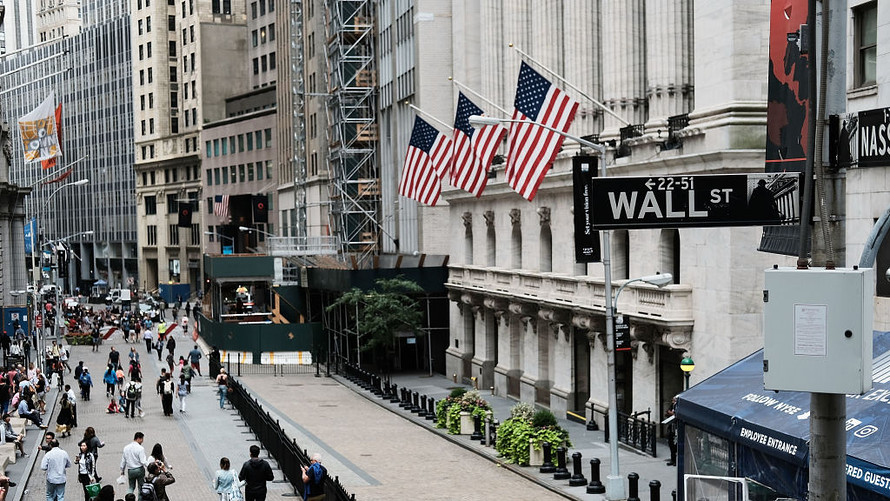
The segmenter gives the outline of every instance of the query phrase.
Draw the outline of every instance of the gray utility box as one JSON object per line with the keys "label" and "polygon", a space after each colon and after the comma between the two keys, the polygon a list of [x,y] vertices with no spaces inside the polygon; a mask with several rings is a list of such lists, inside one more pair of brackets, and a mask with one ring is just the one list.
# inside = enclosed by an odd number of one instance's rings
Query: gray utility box
{"label": "gray utility box", "polygon": [[764,336],[764,389],[840,394],[861,394],[872,388],[873,309],[874,305],[875,275],[873,269],[814,269],[776,268],[765,270],[765,280],[763,320]]}

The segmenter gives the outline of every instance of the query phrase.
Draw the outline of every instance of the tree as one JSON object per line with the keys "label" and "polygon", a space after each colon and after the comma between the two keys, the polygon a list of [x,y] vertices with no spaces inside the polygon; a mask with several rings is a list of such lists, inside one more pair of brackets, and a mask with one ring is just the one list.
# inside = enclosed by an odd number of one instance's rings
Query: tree
{"label": "tree", "polygon": [[341,306],[348,306],[347,310],[356,322],[357,331],[363,336],[368,336],[368,341],[361,345],[362,350],[377,350],[383,357],[382,361],[387,369],[395,344],[395,332],[411,332],[417,335],[422,334],[423,315],[418,301],[411,296],[424,293],[424,289],[416,283],[400,276],[392,279],[379,279],[375,281],[375,288],[366,292],[355,287],[341,296],[325,309],[329,312]]}

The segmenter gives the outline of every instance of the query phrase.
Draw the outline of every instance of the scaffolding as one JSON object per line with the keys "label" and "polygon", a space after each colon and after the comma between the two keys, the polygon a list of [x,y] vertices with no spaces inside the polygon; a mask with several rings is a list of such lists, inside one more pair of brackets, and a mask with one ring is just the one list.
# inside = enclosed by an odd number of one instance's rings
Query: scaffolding
{"label": "scaffolding", "polygon": [[293,157],[287,160],[293,162],[295,220],[290,223],[295,227],[290,236],[304,239],[308,237],[307,220],[306,193],[307,174],[305,154],[306,148],[305,113],[304,53],[303,36],[303,11],[302,2],[295,1],[290,3],[290,26],[291,30],[290,45],[291,92],[293,100],[292,112],[293,148]]}
{"label": "scaffolding", "polygon": [[377,154],[377,144],[379,140],[376,107],[377,75],[375,57],[375,2],[371,0],[325,0],[325,22],[328,99],[327,113],[330,174],[328,187],[331,204],[329,215],[332,235],[339,237],[343,258],[359,266],[365,264],[378,249],[378,215],[380,208],[380,185]]}

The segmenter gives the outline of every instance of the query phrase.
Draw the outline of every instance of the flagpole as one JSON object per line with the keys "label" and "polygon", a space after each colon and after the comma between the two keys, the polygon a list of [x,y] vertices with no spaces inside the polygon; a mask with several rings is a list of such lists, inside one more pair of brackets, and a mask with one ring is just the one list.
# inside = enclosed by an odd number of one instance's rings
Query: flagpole
{"label": "flagpole", "polygon": [[587,94],[582,90],[568,81],[562,76],[540,62],[514,45],[513,43],[509,43],[508,46],[516,51],[525,58],[531,61],[557,78],[563,82],[566,86],[571,88],[613,117],[626,126],[632,125],[629,122],[614,112],[609,108],[597,100]]}
{"label": "flagpole", "polygon": [[444,127],[449,130],[453,128],[453,126],[448,124],[432,115],[409,103],[406,103],[409,107],[413,109],[417,112],[424,115],[438,123]]}
{"label": "flagpole", "polygon": [[30,186],[32,188],[37,185],[45,182],[46,179],[51,177],[56,176],[66,170],[71,169],[78,163],[84,160],[89,157],[89,152],[81,157],[72,162],[67,167],[62,167],[57,171],[53,173],[47,175],[40,179]]}
{"label": "flagpole", "polygon": [[503,114],[507,116],[511,116],[511,113],[506,110],[472,89],[449,76],[448,79],[455,85],[461,88],[474,95],[503,113]]}

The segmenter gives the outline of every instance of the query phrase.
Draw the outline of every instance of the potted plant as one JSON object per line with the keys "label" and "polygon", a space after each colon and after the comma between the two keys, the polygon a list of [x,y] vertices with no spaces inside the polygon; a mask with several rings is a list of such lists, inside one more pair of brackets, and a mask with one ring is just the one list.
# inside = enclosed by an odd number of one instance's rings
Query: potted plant
{"label": "potted plant", "polygon": [[437,427],[447,429],[449,434],[472,434],[474,429],[473,419],[476,415],[483,419],[487,415],[491,413],[491,406],[482,398],[477,390],[466,391],[463,387],[452,391],[451,395],[437,403]]}
{"label": "potted plant", "polygon": [[548,441],[554,448],[561,445],[572,446],[568,432],[559,426],[554,415],[548,410],[542,409],[535,412],[533,407],[526,403],[520,403],[511,408],[511,417],[504,421],[498,429],[495,447],[498,452],[507,462],[523,465],[537,465],[543,463],[543,443]]}
{"label": "potted plant", "polygon": [[449,409],[468,391],[464,388],[453,388],[449,396],[444,399],[440,399],[436,404],[436,428],[449,428],[450,422],[450,416]]}

